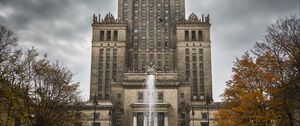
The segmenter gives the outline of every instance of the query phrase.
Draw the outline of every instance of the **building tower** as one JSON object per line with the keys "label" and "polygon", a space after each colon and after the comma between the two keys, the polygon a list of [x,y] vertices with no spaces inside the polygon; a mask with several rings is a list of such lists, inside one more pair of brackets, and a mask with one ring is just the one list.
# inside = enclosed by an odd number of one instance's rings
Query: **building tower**
{"label": "building tower", "polygon": [[147,97],[145,86],[145,68],[149,62],[154,63],[157,71],[155,85],[157,90],[156,109],[155,115],[156,119],[155,125],[160,126],[186,126],[191,124],[191,106],[200,105],[204,105],[207,100],[212,100],[211,54],[210,27],[209,16],[203,16],[199,18],[193,13],[185,20],[185,0],[118,0],[118,18],[109,13],[103,19],[94,15],[92,26],[93,30],[92,43],[90,101],[97,99],[100,103],[109,102],[113,105],[112,114],[112,119],[113,125],[120,126],[143,126],[146,121],[147,108],[143,97]]}

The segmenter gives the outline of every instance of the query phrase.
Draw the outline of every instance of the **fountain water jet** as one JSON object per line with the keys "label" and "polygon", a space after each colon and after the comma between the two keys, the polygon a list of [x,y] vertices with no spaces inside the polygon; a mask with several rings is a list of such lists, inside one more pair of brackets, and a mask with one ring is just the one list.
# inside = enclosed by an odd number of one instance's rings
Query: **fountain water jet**
{"label": "fountain water jet", "polygon": [[155,75],[147,75],[147,82],[146,80],[147,86],[148,98],[147,102],[148,100],[148,111],[149,109],[148,116],[148,126],[152,126],[153,124],[152,125],[153,121],[153,114],[154,102],[155,84],[154,86],[155,79]]}
{"label": "fountain water jet", "polygon": [[149,66],[146,67],[146,81],[148,97],[147,103],[148,101],[148,126],[153,126],[153,115],[155,98],[154,93],[155,95],[155,66],[151,63],[150,62]]}

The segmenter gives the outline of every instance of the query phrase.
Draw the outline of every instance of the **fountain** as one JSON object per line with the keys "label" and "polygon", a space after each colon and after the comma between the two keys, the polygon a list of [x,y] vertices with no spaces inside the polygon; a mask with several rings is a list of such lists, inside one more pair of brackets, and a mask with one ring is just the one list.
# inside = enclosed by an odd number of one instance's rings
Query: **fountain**
{"label": "fountain", "polygon": [[148,126],[153,126],[153,113],[154,109],[152,108],[154,108],[155,96],[154,97],[155,91],[155,67],[151,61],[148,66],[146,68],[146,82],[148,97],[148,101],[147,99],[148,105],[148,111],[149,109],[148,116]]}

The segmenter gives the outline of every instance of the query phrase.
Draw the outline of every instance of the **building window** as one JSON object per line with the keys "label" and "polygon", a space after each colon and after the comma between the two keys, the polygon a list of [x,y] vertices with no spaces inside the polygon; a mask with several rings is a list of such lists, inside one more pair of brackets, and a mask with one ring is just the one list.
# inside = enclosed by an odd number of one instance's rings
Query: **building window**
{"label": "building window", "polygon": [[98,120],[100,119],[100,113],[94,112],[93,113],[93,119]]}
{"label": "building window", "polygon": [[184,93],[180,93],[180,98],[184,98]]}
{"label": "building window", "polygon": [[144,34],[142,37],[142,40],[145,40],[146,38],[146,36]]}
{"label": "building window", "polygon": [[161,61],[157,61],[157,66],[161,67],[159,66],[161,66]]}
{"label": "building window", "polygon": [[179,6],[179,0],[176,1],[176,6]]}
{"label": "building window", "polygon": [[188,62],[189,64],[189,56],[186,56],[185,60],[187,64]]}
{"label": "building window", "polygon": [[184,108],[185,108],[185,104],[186,106],[185,102],[180,102],[181,107]]}
{"label": "building window", "polygon": [[[165,27],[168,27],[168,23],[165,23]],[[166,19],[168,19],[167,15],[165,18]]]}
{"label": "building window", "polygon": [[107,31],[107,41],[111,41],[111,31]]}
{"label": "building window", "polygon": [[185,55],[189,55],[190,53],[189,54],[189,49],[187,47],[185,50]]}
{"label": "building window", "polygon": [[200,71],[203,71],[204,69],[203,63],[200,63],[199,66]]}
{"label": "building window", "polygon": [[168,14],[169,12],[169,10],[165,10],[165,14]]}
{"label": "building window", "polygon": [[142,26],[141,33],[145,33],[144,34],[146,33],[146,29],[147,28],[143,27]]}
{"label": "building window", "polygon": [[[110,78],[110,49],[106,49],[106,67],[105,65],[106,69],[106,76],[105,74],[106,78],[105,76],[105,81],[108,82]],[[104,96],[107,98],[108,98],[106,95]],[[108,88],[108,86],[105,87]]]}
{"label": "building window", "polygon": [[118,100],[119,99],[121,99],[121,94],[119,92],[117,95]]}
{"label": "building window", "polygon": [[134,68],[137,69],[138,69],[138,54],[134,54],[133,57]]}
{"label": "building window", "polygon": [[76,122],[75,121],[74,126],[83,126],[83,123],[81,122]]}
{"label": "building window", "polygon": [[208,117],[208,113],[206,112],[201,112],[201,118],[203,119],[207,119]]}
{"label": "building window", "polygon": [[138,92],[138,102],[143,102],[144,96],[143,92]]}
{"label": "building window", "polygon": [[170,66],[169,61],[166,60],[165,62],[165,66],[169,66],[169,64]]}
{"label": "building window", "polygon": [[165,47],[168,47],[168,42],[165,42]]}
{"label": "building window", "polygon": [[169,59],[169,54],[165,54],[165,59]]}
{"label": "building window", "polygon": [[154,47],[154,43],[153,40],[150,40],[149,43],[149,47]]}
{"label": "building window", "polygon": [[202,55],[200,55],[199,58],[200,62],[203,62],[204,59]]}
{"label": "building window", "polygon": [[201,126],[209,126],[208,123],[209,122],[201,122],[201,124],[200,122]]}
{"label": "building window", "polygon": [[192,41],[196,41],[196,32],[194,31],[192,31]]}
{"label": "building window", "polygon": [[199,41],[203,41],[203,32],[202,31],[198,31],[198,37]]}
{"label": "building window", "polygon": [[157,57],[159,59],[161,59],[161,54],[158,54]]}
{"label": "building window", "polygon": [[150,54],[150,60],[153,60],[154,57],[153,54]]}
{"label": "building window", "polygon": [[197,94],[198,90],[197,92],[197,78],[195,78],[194,79],[195,75],[192,80],[193,80],[193,93],[196,94]]}
{"label": "building window", "polygon": [[203,49],[199,49],[199,55],[203,55]]}
{"label": "building window", "polygon": [[98,81],[99,85],[102,84],[102,80],[103,68],[103,55],[104,49],[100,49],[99,52],[99,80]]}
{"label": "building window", "polygon": [[92,126],[100,126],[100,122],[92,122]]}
{"label": "building window", "polygon": [[104,31],[100,31],[100,41],[104,41]]}
{"label": "building window", "polygon": [[138,20],[138,15],[134,15],[134,19],[137,20]]}
{"label": "building window", "polygon": [[114,31],[114,36],[113,41],[117,41],[118,37],[118,31]]}
{"label": "building window", "polygon": [[[192,58],[192,62],[196,62],[196,56],[193,55]],[[193,68],[194,70],[194,65]]]}
{"label": "building window", "polygon": [[79,120],[81,117],[81,112],[76,112],[75,115],[76,120]]}
{"label": "building window", "polygon": [[141,47],[145,47],[145,41],[142,41],[141,46]]}
{"label": "building window", "polygon": [[153,9],[151,9],[148,11],[152,14],[154,12]]}
{"label": "building window", "polygon": [[158,126],[164,126],[164,120],[165,122],[164,117],[164,113],[162,112],[158,112],[158,116],[157,114],[158,118]]}
{"label": "building window", "polygon": [[164,96],[163,92],[158,92],[158,102],[163,102],[163,98]]}
{"label": "building window", "polygon": [[196,49],[194,47],[192,50],[192,54],[195,55],[196,55]]}
{"label": "building window", "polygon": [[189,81],[190,77],[190,65],[189,58],[190,60],[189,55],[189,50],[187,47],[185,50],[185,60],[186,74],[186,81]]}
{"label": "building window", "polygon": [[116,80],[117,72],[117,49],[113,49],[113,75],[112,76],[113,80]]}
{"label": "building window", "polygon": [[189,31],[185,31],[185,41],[189,41]]}
{"label": "building window", "polygon": [[183,113],[180,114],[180,118],[181,122],[180,120],[180,126],[185,126],[185,114]]}
{"label": "building window", "polygon": [[138,112],[137,115],[137,126],[143,126],[144,124],[144,113],[140,112]]}

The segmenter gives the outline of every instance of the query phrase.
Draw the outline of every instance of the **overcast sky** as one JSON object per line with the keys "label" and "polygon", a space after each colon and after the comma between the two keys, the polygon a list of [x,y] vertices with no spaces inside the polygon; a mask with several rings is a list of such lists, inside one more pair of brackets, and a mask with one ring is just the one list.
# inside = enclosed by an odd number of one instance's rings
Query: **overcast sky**
{"label": "overcast sky", "polygon": [[[81,82],[80,89],[84,98],[88,99],[89,93],[91,50],[91,25],[93,13],[99,13],[104,17],[109,11],[116,16],[117,12],[117,0],[0,0],[0,22],[17,33],[19,40],[19,46],[27,48],[34,46],[39,49],[41,54],[47,53],[50,59],[54,61],[59,60],[75,74],[75,81]],[[261,39],[265,33],[267,26],[274,22],[280,17],[295,15],[299,15],[299,0],[186,0],[186,16],[193,12],[199,16],[202,14],[210,14],[212,27],[211,28],[213,84],[214,101],[221,101],[220,95],[226,86],[226,81],[230,79],[231,75],[231,69],[236,57],[240,57],[244,52],[250,50],[255,42]]]}

